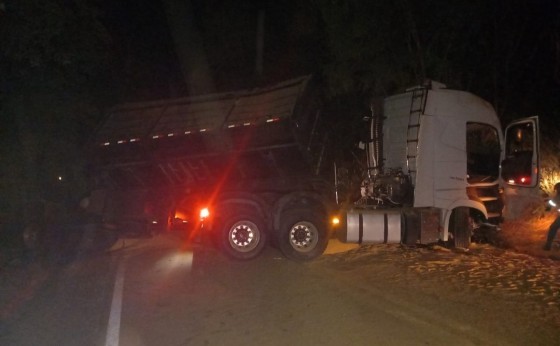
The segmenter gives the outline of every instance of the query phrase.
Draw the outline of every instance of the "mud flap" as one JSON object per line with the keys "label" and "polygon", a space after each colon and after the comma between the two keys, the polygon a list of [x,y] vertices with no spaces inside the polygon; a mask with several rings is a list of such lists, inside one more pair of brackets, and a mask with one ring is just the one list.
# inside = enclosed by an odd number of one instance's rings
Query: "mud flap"
{"label": "mud flap", "polygon": [[403,228],[403,243],[407,245],[415,245],[416,243],[425,244],[436,243],[439,239],[440,210],[435,208],[423,208],[421,209],[412,209],[404,212],[405,220],[405,225]]}

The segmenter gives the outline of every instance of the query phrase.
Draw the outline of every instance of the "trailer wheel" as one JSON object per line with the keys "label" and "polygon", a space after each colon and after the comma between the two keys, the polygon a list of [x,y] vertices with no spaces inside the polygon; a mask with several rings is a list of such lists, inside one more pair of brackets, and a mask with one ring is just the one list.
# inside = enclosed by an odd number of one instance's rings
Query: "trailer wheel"
{"label": "trailer wheel", "polygon": [[328,239],[328,234],[324,220],[318,214],[307,211],[297,210],[289,211],[282,215],[282,220],[280,226],[278,241],[279,248],[287,258],[298,261],[306,261],[311,260],[321,255],[327,247]]}
{"label": "trailer wheel", "polygon": [[252,259],[258,256],[265,247],[267,238],[264,229],[264,223],[261,217],[246,211],[236,211],[237,214],[227,217],[223,225],[220,241],[223,249],[227,255],[235,259],[244,260]]}
{"label": "trailer wheel", "polygon": [[460,207],[453,210],[450,219],[450,223],[449,227],[450,237],[451,238],[449,242],[452,247],[456,248],[460,248],[467,249],[470,245],[473,228],[472,221],[470,215],[469,208],[464,207]]}

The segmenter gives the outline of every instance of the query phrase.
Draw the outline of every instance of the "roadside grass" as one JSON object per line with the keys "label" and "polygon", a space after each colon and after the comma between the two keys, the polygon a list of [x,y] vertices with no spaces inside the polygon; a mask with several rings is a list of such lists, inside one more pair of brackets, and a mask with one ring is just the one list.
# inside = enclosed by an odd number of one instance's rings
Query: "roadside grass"
{"label": "roadside grass", "polygon": [[552,211],[544,213],[535,213],[528,211],[524,216],[517,220],[511,221],[505,221],[501,226],[501,230],[498,234],[498,238],[504,247],[512,249],[518,252],[525,253],[534,256],[560,260],[560,231],[551,251],[547,251],[543,250],[547,235],[549,226],[553,222],[557,215],[557,211]]}

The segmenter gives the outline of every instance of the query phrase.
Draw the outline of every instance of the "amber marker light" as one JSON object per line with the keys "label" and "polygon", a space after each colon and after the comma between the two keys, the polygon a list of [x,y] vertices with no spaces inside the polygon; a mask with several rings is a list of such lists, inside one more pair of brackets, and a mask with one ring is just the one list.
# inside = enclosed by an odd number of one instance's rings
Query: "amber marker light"
{"label": "amber marker light", "polygon": [[340,220],[337,216],[333,216],[335,217],[332,217],[331,222],[333,226],[338,226],[340,224]]}

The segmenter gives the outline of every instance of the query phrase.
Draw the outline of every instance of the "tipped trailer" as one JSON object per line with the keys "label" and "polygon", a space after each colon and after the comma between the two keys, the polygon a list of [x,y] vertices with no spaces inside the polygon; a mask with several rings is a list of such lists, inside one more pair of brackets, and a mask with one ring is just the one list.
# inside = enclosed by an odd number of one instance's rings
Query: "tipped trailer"
{"label": "tipped trailer", "polygon": [[352,164],[351,171],[361,170],[360,195],[352,201],[338,204],[343,180],[341,172],[349,169],[334,164],[332,141],[322,125],[319,102],[310,77],[301,77],[263,88],[151,102],[123,104],[112,109],[93,137],[92,153],[98,186],[103,188],[96,204],[106,218],[128,229],[178,228],[187,230],[192,238],[200,234],[210,237],[229,256],[238,259],[252,259],[259,255],[268,242],[277,246],[286,257],[296,260],[310,260],[322,254],[334,229],[343,242],[425,244],[443,241],[457,247],[468,247],[473,233],[479,225],[497,224],[505,217],[516,215],[538,192],[538,119],[534,117],[520,120],[507,127],[504,135],[498,117],[490,104],[471,93],[447,89],[441,84],[432,82],[374,103],[367,123],[369,138],[364,144],[364,162]]}
{"label": "tipped trailer", "polygon": [[[107,118],[96,132],[93,145],[98,184],[108,191],[113,207],[105,209],[121,228],[177,227],[186,229],[193,233],[202,230],[212,238],[227,255],[239,259],[255,258],[269,242],[275,244],[287,257],[297,260],[307,260],[321,255],[326,247],[329,236],[329,217],[335,209],[332,184],[323,178],[325,170],[332,171],[331,165],[327,166],[328,138],[322,128],[317,100],[308,86],[310,77],[301,77],[263,88],[161,101],[120,105],[110,111]],[[203,229],[200,224],[199,210],[205,210]]]}

